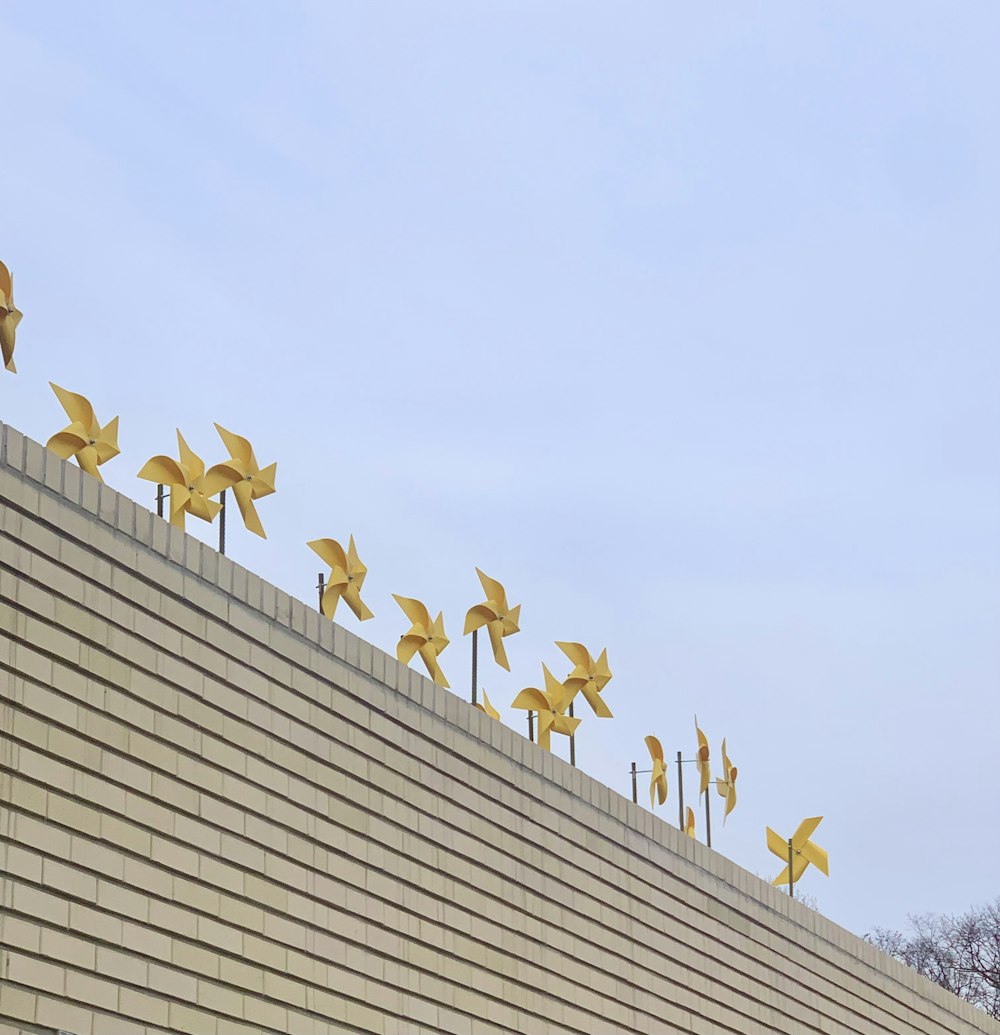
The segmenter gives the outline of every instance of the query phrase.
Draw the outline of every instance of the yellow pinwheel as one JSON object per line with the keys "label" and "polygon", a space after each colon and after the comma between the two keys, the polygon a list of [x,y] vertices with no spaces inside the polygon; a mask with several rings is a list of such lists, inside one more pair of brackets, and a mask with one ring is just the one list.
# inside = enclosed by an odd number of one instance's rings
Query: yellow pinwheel
{"label": "yellow pinwheel", "polygon": [[652,770],[650,786],[650,792],[651,808],[655,806],[657,797],[660,805],[664,804],[668,796],[667,769],[661,744],[656,736],[650,735],[645,737],[645,743],[649,751],[652,761]]}
{"label": "yellow pinwheel", "polygon": [[480,569],[475,568],[487,597],[485,602],[469,609],[465,621],[464,636],[486,625],[488,631],[495,659],[498,664],[510,672],[510,668],[502,639],[519,631],[519,622],[520,604],[510,609],[508,605],[505,590],[501,583],[488,577]]}
{"label": "yellow pinwheel", "polygon": [[685,833],[692,839],[696,839],[696,832],[695,815],[691,807],[689,805],[686,809]]}
{"label": "yellow pinwheel", "polygon": [[327,538],[311,541],[307,544],[331,569],[322,598],[322,614],[333,621],[341,597],[361,621],[373,618],[373,613],[362,600],[360,594],[368,570],[359,559],[352,534],[349,540],[349,546],[346,554],[338,541]]}
{"label": "yellow pinwheel", "polygon": [[213,522],[222,505],[212,498],[241,479],[243,473],[229,464],[223,463],[215,465],[206,472],[204,462],[189,447],[178,429],[177,434],[180,461],[161,455],[151,458],[139,472],[138,477],[168,486],[170,491],[170,523],[182,530],[185,526],[185,515],[189,513],[193,516],[209,522]]}
{"label": "yellow pinwheel", "polygon": [[768,849],[786,863],[783,869],[771,884],[776,885],[798,882],[809,864],[814,865],[823,873],[829,877],[828,856],[826,851],[809,839],[822,820],[822,816],[804,819],[800,824],[791,839],[791,870],[789,874],[789,843],[768,826],[766,830],[766,838]]}
{"label": "yellow pinwheel", "polygon": [[261,470],[258,464],[252,447],[248,440],[228,431],[216,423],[215,427],[230,453],[230,459],[225,462],[240,472],[242,478],[232,486],[246,528],[261,537],[266,538],[264,531],[253,501],[275,492],[276,462]]}
{"label": "yellow pinwheel", "polygon": [[560,703],[565,695],[565,688],[543,663],[543,669],[546,691],[531,687],[523,689],[512,702],[512,707],[537,713],[537,743],[547,750],[551,750],[551,734],[555,733],[570,736],[574,734],[581,720],[563,713]]}
{"label": "yellow pinwheel", "polygon": [[561,710],[565,710],[578,692],[582,692],[589,705],[598,717],[609,718],[613,717],[612,712],[601,696],[601,692],[612,678],[607,659],[607,649],[603,650],[596,662],[588,650],[581,644],[574,642],[557,641],[556,644],[575,666],[563,684],[566,690]]}
{"label": "yellow pinwheel", "polygon": [[496,720],[500,720],[500,714],[497,710],[491,703],[486,693],[485,689],[482,689],[482,702],[477,702],[475,705],[476,708]]}
{"label": "yellow pinwheel", "polygon": [[736,786],[737,772],[737,767],[733,766],[727,754],[726,742],[724,738],[722,744],[723,767],[724,777],[715,780],[717,792],[726,799],[726,807],[724,817],[724,821],[735,807],[737,802]]}
{"label": "yellow pinwheel", "polygon": [[415,654],[419,654],[433,682],[446,689],[450,687],[437,659],[450,642],[445,635],[442,611],[432,623],[427,607],[418,600],[393,594],[394,598],[412,624],[411,629],[401,637],[397,647],[397,659],[407,665]]}
{"label": "yellow pinwheel", "polygon": [[710,758],[710,751],[707,738],[698,725],[697,715],[695,720],[698,743],[698,750],[696,762],[700,777],[699,800],[708,789],[711,781]]}
{"label": "yellow pinwheel", "polygon": [[15,346],[16,329],[23,315],[14,305],[13,292],[13,276],[5,265],[0,261],[0,351],[5,369],[16,374],[16,368],[13,358]]}
{"label": "yellow pinwheel", "polygon": [[102,428],[95,416],[92,405],[84,396],[70,392],[50,382],[51,387],[70,420],[71,424],[48,440],[47,447],[65,460],[75,457],[81,469],[102,482],[99,466],[118,455],[120,451],[117,444],[118,416]]}

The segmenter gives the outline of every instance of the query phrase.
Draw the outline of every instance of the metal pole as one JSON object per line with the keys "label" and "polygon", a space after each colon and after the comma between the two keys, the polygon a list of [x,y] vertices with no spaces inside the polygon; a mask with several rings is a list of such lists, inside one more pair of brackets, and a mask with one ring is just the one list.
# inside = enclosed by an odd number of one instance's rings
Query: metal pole
{"label": "metal pole", "polygon": [[789,893],[792,898],[794,898],[793,864],[794,855],[793,840],[788,838],[788,855],[789,859],[788,863],[789,869]]}
{"label": "metal pole", "polygon": [[320,572],[318,576],[318,583],[317,587],[318,593],[318,608],[321,614],[323,613],[323,599],[325,587],[325,578],[323,572]]}
{"label": "metal pole", "polygon": [[156,501],[157,507],[157,516],[163,518],[164,490],[164,484],[158,484],[157,487]]}
{"label": "metal pole", "polygon": [[530,741],[534,742],[534,714],[532,711],[528,711],[527,715],[529,739]]}
{"label": "metal pole", "polygon": [[[570,762],[572,766],[576,767],[575,737],[575,733],[570,735]],[[571,701],[568,709],[568,713],[571,718],[574,716],[574,709],[573,702]]]}
{"label": "metal pole", "polygon": [[472,633],[472,672],[471,703],[477,704],[477,678],[478,656],[478,629],[474,629]]}
{"label": "metal pole", "polygon": [[631,762],[632,789],[632,802],[637,804],[638,800],[637,795],[637,767],[635,762]]}
{"label": "metal pole", "polygon": [[226,490],[223,489],[220,496],[221,505],[221,509],[219,513],[220,522],[219,529],[219,550],[220,554],[225,555],[225,539],[226,499]]}
{"label": "metal pole", "polygon": [[679,820],[679,827],[683,832],[685,829],[684,801],[683,784],[682,753],[678,750],[677,755],[678,779]]}
{"label": "metal pole", "polygon": [[708,847],[711,848],[711,835],[710,788],[705,791],[706,836],[706,842]]}

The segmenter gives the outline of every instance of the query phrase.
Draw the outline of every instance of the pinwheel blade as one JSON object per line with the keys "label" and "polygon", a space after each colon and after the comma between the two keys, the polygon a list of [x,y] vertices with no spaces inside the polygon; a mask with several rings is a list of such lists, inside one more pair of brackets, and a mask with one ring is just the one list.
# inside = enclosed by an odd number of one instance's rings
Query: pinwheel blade
{"label": "pinwheel blade", "polygon": [[498,621],[490,621],[487,627],[492,648],[496,663],[506,670],[510,672],[510,667],[503,642],[503,633],[502,622]]}
{"label": "pinwheel blade", "polygon": [[116,415],[99,433],[96,448],[99,464],[103,464],[121,453],[118,446],[118,435],[119,419]]}
{"label": "pinwheel blade", "polygon": [[556,646],[560,648],[574,666],[585,670],[589,673],[594,664],[593,660],[589,652],[582,644],[568,641],[556,641]]}
{"label": "pinwheel blade", "polygon": [[[207,473],[195,478],[194,484],[199,492],[209,499],[219,494],[225,489],[241,484],[241,474],[235,466],[223,463],[214,465]],[[263,535],[263,529],[259,534]]]}
{"label": "pinwheel blade", "polygon": [[361,561],[358,555],[353,535],[350,535],[347,557],[347,568],[350,575],[354,576],[354,580],[360,588],[367,573],[367,568]]}
{"label": "pinwheel blade", "polygon": [[408,664],[425,641],[422,637],[407,634],[401,637],[397,645],[397,660],[403,664]]}
{"label": "pinwheel blade", "polygon": [[499,609],[503,611],[507,611],[507,604],[506,593],[502,584],[486,575],[477,566],[476,571],[482,585],[488,601],[494,602],[499,605]]}
{"label": "pinwheel blade", "polygon": [[342,547],[335,539],[323,538],[307,542],[308,546],[331,568],[339,567],[346,570],[348,563]]}
{"label": "pinwheel blade", "polygon": [[202,478],[205,470],[203,460],[191,450],[179,429],[176,430],[177,435],[180,463],[186,469],[191,480],[192,484]]}
{"label": "pinwheel blade", "polygon": [[276,491],[275,487],[277,462],[272,464],[260,471],[253,479],[253,490],[254,498],[260,498],[272,494]]}
{"label": "pinwheel blade", "polygon": [[86,397],[66,390],[52,382],[48,382],[71,422],[80,424],[89,438],[94,425],[94,413],[92,405]]}
{"label": "pinwheel blade", "polygon": [[343,592],[343,584],[332,584],[328,582],[324,590],[321,602],[321,611],[324,616],[332,621],[335,618],[336,610]]}
{"label": "pinwheel blade", "polygon": [[[253,490],[250,482],[244,479],[232,483],[232,489],[245,526],[248,530],[262,538],[267,538],[253,502]],[[206,483],[211,476],[211,472],[206,477]]]}
{"label": "pinwheel blade", "polygon": [[79,425],[72,426],[52,436],[47,443],[47,448],[64,460],[68,460],[87,445],[88,441]]}
{"label": "pinwheel blade", "polygon": [[781,838],[779,834],[769,827],[766,827],[766,840],[768,849],[774,854],[787,862],[789,851],[787,840]]}
{"label": "pinwheel blade", "polygon": [[360,597],[360,587],[357,581],[349,584],[342,594],[345,601],[359,620],[364,621],[368,620],[374,617],[373,613]]}
{"label": "pinwheel blade", "polygon": [[792,839],[793,845],[796,850],[801,850],[802,846],[806,843],[821,823],[823,816],[811,817],[802,821],[793,835]]}
{"label": "pinwheel blade", "polygon": [[584,696],[596,716],[603,718],[612,718],[613,714],[594,684],[589,682],[581,688]]}
{"label": "pinwheel blade", "polygon": [[789,879],[788,875],[789,871],[787,864],[782,870],[771,882],[772,886],[778,886],[788,884]]}
{"label": "pinwheel blade", "polygon": [[467,635],[495,620],[497,616],[493,610],[486,604],[476,605],[469,609],[466,616],[463,635]]}
{"label": "pinwheel blade", "polygon": [[491,718],[496,720],[500,720],[500,714],[490,701],[484,688],[482,691],[482,702],[477,703],[475,707],[486,714]]}
{"label": "pinwheel blade", "polygon": [[392,595],[406,616],[414,625],[429,629],[431,624],[429,613],[425,605],[413,598],[407,598],[394,594]]}
{"label": "pinwheel blade", "polygon": [[511,704],[511,708],[540,712],[551,711],[551,706],[545,694],[536,688],[525,688],[520,691]]}
{"label": "pinwheel blade", "polygon": [[151,458],[143,467],[138,474],[139,478],[166,485],[183,487],[184,493],[188,494],[187,486],[189,483],[188,474],[176,461],[171,458],[162,455]]}
{"label": "pinwheel blade", "polygon": [[696,836],[695,814],[689,805],[686,809],[685,833],[693,840]]}
{"label": "pinwheel blade", "polygon": [[809,863],[816,866],[824,875],[829,876],[829,864],[828,853],[823,849],[811,841],[807,841],[803,846],[801,850],[803,858]]}
{"label": "pinwheel blade", "polygon": [[76,454],[76,459],[82,471],[103,482],[103,479],[98,469],[99,460],[96,448],[93,446],[87,445]]}
{"label": "pinwheel blade", "polygon": [[226,430],[216,422],[214,425],[231,457],[239,461],[249,470],[257,468],[251,445],[247,439]]}
{"label": "pinwheel blade", "polygon": [[441,668],[438,660],[437,653],[431,644],[426,643],[420,648],[419,653],[424,663],[433,682],[438,685],[446,689],[451,688]]}

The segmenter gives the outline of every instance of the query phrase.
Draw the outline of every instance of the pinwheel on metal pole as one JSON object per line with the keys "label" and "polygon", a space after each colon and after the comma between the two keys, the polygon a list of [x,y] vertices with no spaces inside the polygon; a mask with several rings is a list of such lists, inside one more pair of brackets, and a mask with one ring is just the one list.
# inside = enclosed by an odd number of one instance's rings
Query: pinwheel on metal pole
{"label": "pinwheel on metal pole", "polygon": [[581,720],[565,714],[561,709],[560,703],[565,691],[565,686],[557,680],[543,663],[543,671],[546,691],[533,687],[524,688],[515,698],[511,706],[535,714],[537,721],[537,744],[547,750],[551,750],[551,734],[555,733],[572,737]]}
{"label": "pinwheel on metal pole", "polygon": [[647,735],[644,740],[652,760],[650,791],[651,810],[655,805],[658,799],[660,805],[664,804],[668,795],[667,770],[662,746],[658,738],[652,735]]}
{"label": "pinwheel on metal pole", "polygon": [[333,621],[339,601],[343,599],[359,620],[364,621],[374,617],[373,613],[363,601],[360,594],[368,570],[358,556],[353,535],[351,535],[346,553],[338,541],[328,538],[314,540],[306,543],[331,569],[329,577],[324,581],[320,572],[320,611],[326,617]]}
{"label": "pinwheel on metal pole", "polygon": [[698,751],[696,761],[700,779],[699,799],[704,795],[705,801],[706,831],[706,845],[711,848],[711,821],[710,798],[708,791],[711,781],[710,752],[709,745],[706,737],[698,725],[697,715],[695,718],[695,723],[698,742]]}
{"label": "pinwheel on metal pole", "polygon": [[[612,677],[607,658],[607,649],[603,650],[596,662],[589,651],[581,643],[565,641],[555,641],[557,645],[575,666],[564,681],[565,693],[560,710],[568,712],[569,717],[573,718],[573,706],[576,695],[581,692],[596,715],[602,718],[610,718],[614,715],[600,694]],[[575,766],[575,734],[570,740],[570,763]]]}
{"label": "pinwheel on metal pole", "polygon": [[419,654],[433,682],[446,689],[450,687],[437,659],[450,642],[445,635],[442,611],[432,622],[426,606],[418,600],[393,594],[394,598],[412,624],[410,630],[400,638],[397,648],[397,660],[407,665],[415,654]]}
{"label": "pinwheel on metal pole", "polygon": [[737,804],[736,783],[738,768],[733,766],[727,753],[725,737],[722,742],[723,770],[724,776],[715,780],[718,794],[726,799],[726,806],[724,816],[724,826],[728,816],[733,810]]}
{"label": "pinwheel on metal pole", "polygon": [[472,672],[471,703],[477,703],[478,664],[478,630],[486,625],[496,663],[510,672],[510,668],[503,642],[504,638],[519,631],[520,604],[512,608],[508,604],[505,590],[502,584],[486,575],[477,566],[476,571],[486,595],[486,601],[469,609],[465,618],[464,635],[472,634]]}
{"label": "pinwheel on metal pole", "polygon": [[[225,429],[216,422],[215,427],[231,455],[226,463],[240,472],[241,477],[232,487],[246,529],[263,538],[267,538],[254,505],[254,501],[275,492],[276,462],[261,470],[256,459],[253,448],[248,440]],[[226,493],[223,489],[221,496],[221,511],[219,531],[219,552],[225,554],[226,508]]]}
{"label": "pinwheel on metal pole", "polygon": [[821,822],[823,816],[804,819],[790,839],[784,839],[768,826],[766,830],[767,849],[785,861],[786,865],[771,883],[775,886],[788,883],[790,896],[794,897],[794,884],[801,879],[804,872],[810,864],[814,865],[823,873],[829,877],[829,862],[827,852],[809,839]]}
{"label": "pinwheel on metal pole", "polygon": [[161,455],[151,458],[139,472],[138,477],[169,487],[171,524],[184,530],[185,515],[189,514],[211,523],[220,511],[222,505],[212,498],[242,478],[240,471],[224,463],[215,465],[206,472],[203,461],[191,450],[178,429],[177,433],[180,461]]}
{"label": "pinwheel on metal pole", "polygon": [[83,396],[66,390],[50,382],[51,387],[71,422],[68,426],[50,438],[46,446],[63,459],[75,458],[81,470],[103,482],[99,467],[119,454],[117,439],[118,431],[118,416],[102,428],[94,413],[91,403]]}
{"label": "pinwheel on metal pole", "polygon": [[23,315],[15,306],[13,295],[13,277],[6,265],[0,262],[0,357],[6,370],[12,373],[17,373],[13,357],[15,347],[16,331]]}

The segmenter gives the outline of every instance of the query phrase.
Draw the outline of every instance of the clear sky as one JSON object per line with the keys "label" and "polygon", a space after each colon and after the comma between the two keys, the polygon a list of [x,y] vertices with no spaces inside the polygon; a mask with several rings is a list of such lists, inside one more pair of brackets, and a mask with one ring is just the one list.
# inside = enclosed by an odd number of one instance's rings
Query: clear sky
{"label": "clear sky", "polygon": [[[0,0],[4,110],[0,256],[14,271],[21,310],[16,377],[0,376],[0,416],[42,442],[65,423],[47,380],[91,396],[103,420],[120,413],[122,455],[104,469],[111,485],[151,504],[152,488],[134,475],[151,454],[174,451],[177,425],[210,463],[223,459],[213,420],[253,439],[261,463],[278,460],[278,494],[260,503],[266,543],[230,525],[229,555],[310,603],[319,565],[304,541],[353,533],[370,572],[365,593],[377,618],[361,627],[345,607],[342,622],[389,651],[407,626],[390,593],[416,596],[443,613],[452,644],[440,660],[456,691],[467,693],[470,643],[461,636],[464,611],[481,598],[474,565],[501,580],[522,608],[522,634],[507,642],[511,675],[483,660],[480,680],[515,729],[526,724],[505,705],[548,664],[564,674],[556,638],[607,648],[615,677],[604,693],[615,720],[583,719],[579,763],[625,795],[646,733],[657,732],[669,754],[693,751],[696,710],[717,754],[724,735],[739,773],[740,805],[723,831],[716,797],[715,847],[752,871],[774,875],[763,828],[789,833],[804,815],[825,815],[815,839],[831,853],[831,878],[810,872],[804,887],[829,916],[856,931],[904,923],[907,912],[960,910],[1000,895],[996,793],[1000,715],[1000,445],[998,344],[1000,8],[993,0],[812,3],[524,2],[94,3]],[[675,773],[663,819],[676,820]],[[211,541],[216,530],[189,520],[190,531]]]}

